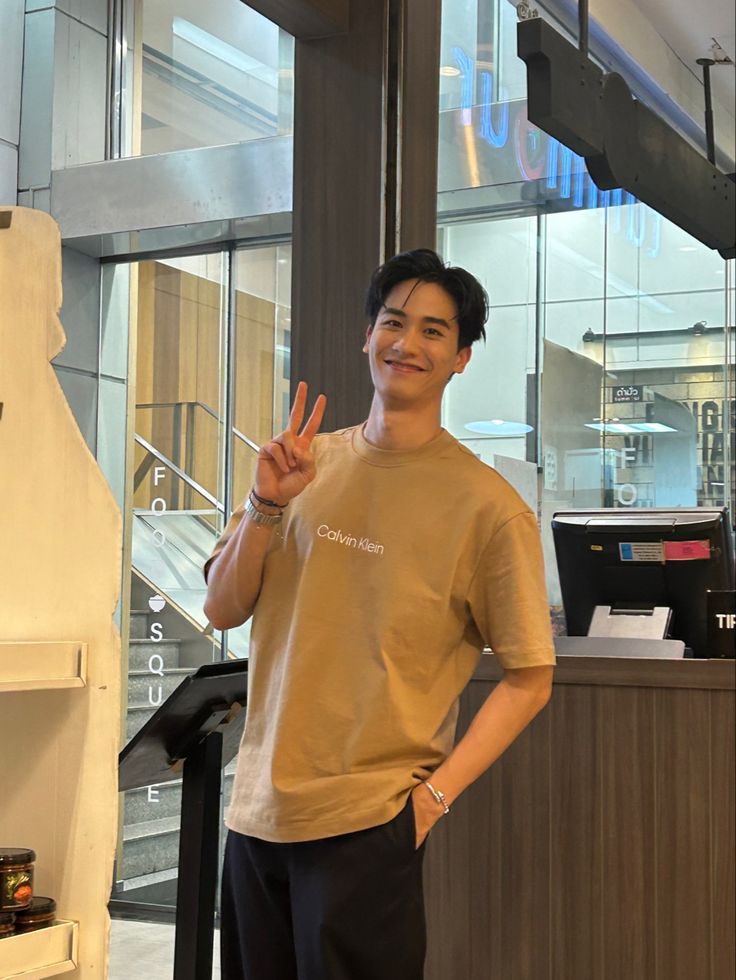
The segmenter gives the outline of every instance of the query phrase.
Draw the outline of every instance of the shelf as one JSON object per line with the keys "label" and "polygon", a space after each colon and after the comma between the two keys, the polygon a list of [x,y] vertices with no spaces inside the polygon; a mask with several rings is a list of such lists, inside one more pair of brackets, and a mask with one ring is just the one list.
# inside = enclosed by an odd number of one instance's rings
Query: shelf
{"label": "shelf", "polygon": [[78,923],[66,921],[57,921],[54,925],[31,932],[0,939],[0,980],[42,980],[74,970],[77,965]]}
{"label": "shelf", "polygon": [[66,641],[18,642],[0,641],[0,693],[6,692],[86,687],[87,644],[77,641]]}

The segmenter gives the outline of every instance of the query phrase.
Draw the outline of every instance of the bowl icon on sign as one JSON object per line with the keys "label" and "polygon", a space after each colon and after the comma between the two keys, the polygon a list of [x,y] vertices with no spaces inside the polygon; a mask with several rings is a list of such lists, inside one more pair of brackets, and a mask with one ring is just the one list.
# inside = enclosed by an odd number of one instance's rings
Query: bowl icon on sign
{"label": "bowl icon on sign", "polygon": [[166,601],[162,595],[156,595],[148,599],[149,608],[153,611],[157,613],[161,611],[166,605]]}

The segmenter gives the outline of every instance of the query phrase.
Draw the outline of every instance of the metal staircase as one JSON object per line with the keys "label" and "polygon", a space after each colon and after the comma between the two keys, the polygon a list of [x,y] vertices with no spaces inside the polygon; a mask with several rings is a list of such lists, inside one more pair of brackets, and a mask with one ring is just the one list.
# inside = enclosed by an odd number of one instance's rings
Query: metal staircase
{"label": "metal staircase", "polygon": [[[178,482],[176,504],[201,501],[207,506],[198,509],[187,506],[166,510],[135,508],[132,517],[132,577],[128,667],[128,702],[125,741],[129,741],[153,714],[158,706],[197,666],[221,655],[223,637],[228,658],[248,657],[250,623],[222,634],[214,633],[203,611],[206,588],[201,570],[217,539],[217,516],[225,511],[223,504],[199,485],[179,465],[138,435],[135,442],[146,452],[135,478],[136,488],[154,465],[164,467]],[[118,861],[114,899],[125,901],[128,897],[154,904],[174,904],[177,871],[181,780],[125,793],[121,855]],[[225,769],[223,793],[225,806],[229,802],[235,762]],[[252,451],[258,448],[240,433],[232,430]]]}
{"label": "metal staircase", "polygon": [[[157,787],[137,789],[126,793],[124,805],[122,859],[118,867],[117,896],[171,881],[170,893],[173,898],[177,872],[180,810],[181,802],[181,779]],[[154,675],[163,688],[163,698],[167,696],[193,668],[179,667],[181,640],[164,640],[156,642],[150,639],[150,625],[159,617],[157,613],[144,609],[131,612],[130,656],[128,678],[128,711],[127,734],[128,740],[157,709],[149,703],[149,688]],[[223,805],[228,805],[234,773],[234,762],[225,769]],[[148,666],[152,655],[163,659],[163,676],[151,674]],[[159,893],[166,894],[165,886]]]}

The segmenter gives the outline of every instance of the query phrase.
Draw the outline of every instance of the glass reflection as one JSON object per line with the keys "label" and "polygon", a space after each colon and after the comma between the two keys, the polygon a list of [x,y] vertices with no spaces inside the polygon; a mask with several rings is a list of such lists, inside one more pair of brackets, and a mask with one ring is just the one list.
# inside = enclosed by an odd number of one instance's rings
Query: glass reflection
{"label": "glass reflection", "polygon": [[220,0],[206,5],[190,0],[138,0],[135,9],[135,42],[131,37],[133,90],[128,92],[127,103],[132,110],[132,130],[126,155],[143,155],[247,141],[291,133],[292,129],[294,39],[239,0]]}

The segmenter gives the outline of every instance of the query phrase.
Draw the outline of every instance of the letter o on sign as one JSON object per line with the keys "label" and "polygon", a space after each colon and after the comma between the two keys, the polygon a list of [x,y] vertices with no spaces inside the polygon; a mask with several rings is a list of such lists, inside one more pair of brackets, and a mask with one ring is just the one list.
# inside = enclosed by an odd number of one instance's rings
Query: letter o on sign
{"label": "letter o on sign", "polygon": [[636,501],[638,496],[636,487],[630,483],[619,484],[617,488],[617,498],[619,503],[623,506],[632,506]]}

